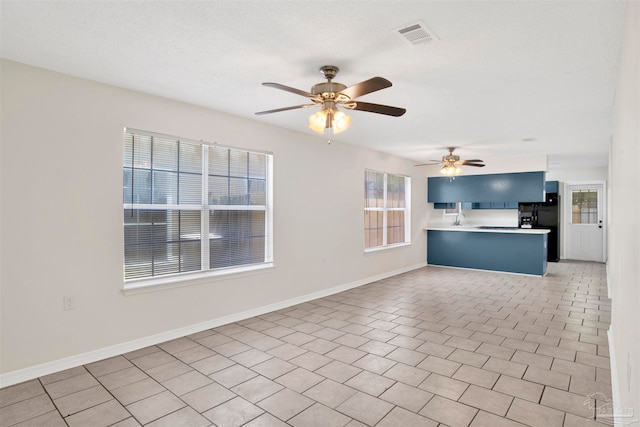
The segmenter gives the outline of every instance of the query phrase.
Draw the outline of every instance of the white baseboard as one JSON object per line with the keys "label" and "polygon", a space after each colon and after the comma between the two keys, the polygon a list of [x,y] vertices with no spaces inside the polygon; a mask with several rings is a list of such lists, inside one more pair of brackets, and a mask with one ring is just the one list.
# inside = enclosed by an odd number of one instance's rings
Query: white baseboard
{"label": "white baseboard", "polygon": [[609,265],[607,261],[605,264],[605,273],[607,288],[607,298],[611,299],[611,283],[610,276]]}
{"label": "white baseboard", "polygon": [[[611,376],[611,382],[612,394],[611,399],[613,403],[613,407],[619,407],[616,405],[620,402],[619,397],[619,381],[616,361],[616,357],[614,341],[614,335],[612,330],[610,326],[607,332],[608,343],[609,347],[610,366]],[[614,426],[617,427],[620,425],[614,418]]]}
{"label": "white baseboard", "polygon": [[370,283],[427,266],[426,262],[358,280],[338,286],[241,312],[153,335],[127,342],[60,359],[30,367],[6,373],[0,375],[0,388],[30,380],[57,372],[122,354],[206,330],[278,310],[341,292]]}
{"label": "white baseboard", "polygon": [[[616,352],[614,338],[614,334],[612,328],[612,324],[610,324],[607,334],[609,351],[612,396],[611,397],[614,407],[618,407],[617,405],[620,401],[619,390],[620,383],[618,375]],[[607,298],[612,298],[612,282],[610,273],[609,265],[607,261],[606,266]],[[620,426],[619,421],[614,419],[614,427]]]}
{"label": "white baseboard", "polygon": [[464,267],[450,266],[434,264],[427,264],[428,266],[440,268],[444,268],[460,270],[476,271],[478,272],[506,274],[512,275],[516,275],[530,277],[544,277],[542,276],[533,274],[523,273],[512,272],[497,270],[480,269]]}

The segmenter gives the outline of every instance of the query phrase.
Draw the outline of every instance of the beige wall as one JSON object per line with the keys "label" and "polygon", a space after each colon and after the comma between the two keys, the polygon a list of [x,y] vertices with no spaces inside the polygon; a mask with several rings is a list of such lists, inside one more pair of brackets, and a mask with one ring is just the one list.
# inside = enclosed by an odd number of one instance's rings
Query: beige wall
{"label": "beige wall", "polygon": [[609,253],[608,272],[612,295],[612,316],[611,335],[613,339],[613,369],[618,381],[614,385],[614,396],[618,408],[632,409],[636,422],[632,425],[639,425],[640,415],[640,266],[640,105],[640,2],[628,2],[626,13],[616,93],[614,103],[614,114],[610,154],[609,197],[610,212],[609,219]]}
{"label": "beige wall", "polygon": [[[1,251],[1,374],[6,374],[66,359],[76,356],[216,319],[416,266],[426,262],[426,246],[423,225],[425,214],[426,177],[411,161],[334,142],[331,146],[310,134],[297,133],[186,104],[83,80],[3,60],[1,74],[2,105],[1,154],[2,231]],[[187,138],[274,152],[274,250],[275,268],[266,272],[192,286],[128,296],[122,294],[123,235],[122,230],[122,134],[124,126]],[[412,176],[413,224],[411,246],[365,254],[363,250],[363,181],[365,168]],[[77,309],[63,311],[63,296],[73,296]]]}

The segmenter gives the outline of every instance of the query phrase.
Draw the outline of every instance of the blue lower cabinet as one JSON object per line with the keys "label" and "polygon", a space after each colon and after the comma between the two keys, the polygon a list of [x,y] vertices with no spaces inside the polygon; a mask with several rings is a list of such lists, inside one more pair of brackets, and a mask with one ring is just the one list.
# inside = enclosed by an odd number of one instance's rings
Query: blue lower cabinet
{"label": "blue lower cabinet", "polygon": [[505,233],[427,230],[427,264],[436,265],[527,274],[542,276],[546,273],[547,265],[547,234]]}

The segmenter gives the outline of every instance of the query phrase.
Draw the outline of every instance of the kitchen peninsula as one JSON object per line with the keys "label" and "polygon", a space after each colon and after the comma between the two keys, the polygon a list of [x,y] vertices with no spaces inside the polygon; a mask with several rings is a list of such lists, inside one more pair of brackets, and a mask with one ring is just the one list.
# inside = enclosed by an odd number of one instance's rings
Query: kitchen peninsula
{"label": "kitchen peninsula", "polygon": [[497,271],[543,276],[546,272],[547,266],[547,244],[549,230],[541,229],[523,229],[516,227],[482,226],[440,226],[427,226],[427,264],[435,265]]}

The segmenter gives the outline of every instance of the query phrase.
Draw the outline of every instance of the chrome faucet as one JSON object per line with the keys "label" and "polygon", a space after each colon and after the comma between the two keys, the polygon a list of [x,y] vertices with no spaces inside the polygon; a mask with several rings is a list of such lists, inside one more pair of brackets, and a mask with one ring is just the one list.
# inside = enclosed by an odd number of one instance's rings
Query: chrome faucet
{"label": "chrome faucet", "polygon": [[461,213],[457,213],[456,215],[456,219],[454,223],[454,226],[460,226],[461,224],[460,220],[460,216],[464,216],[465,215]]}

